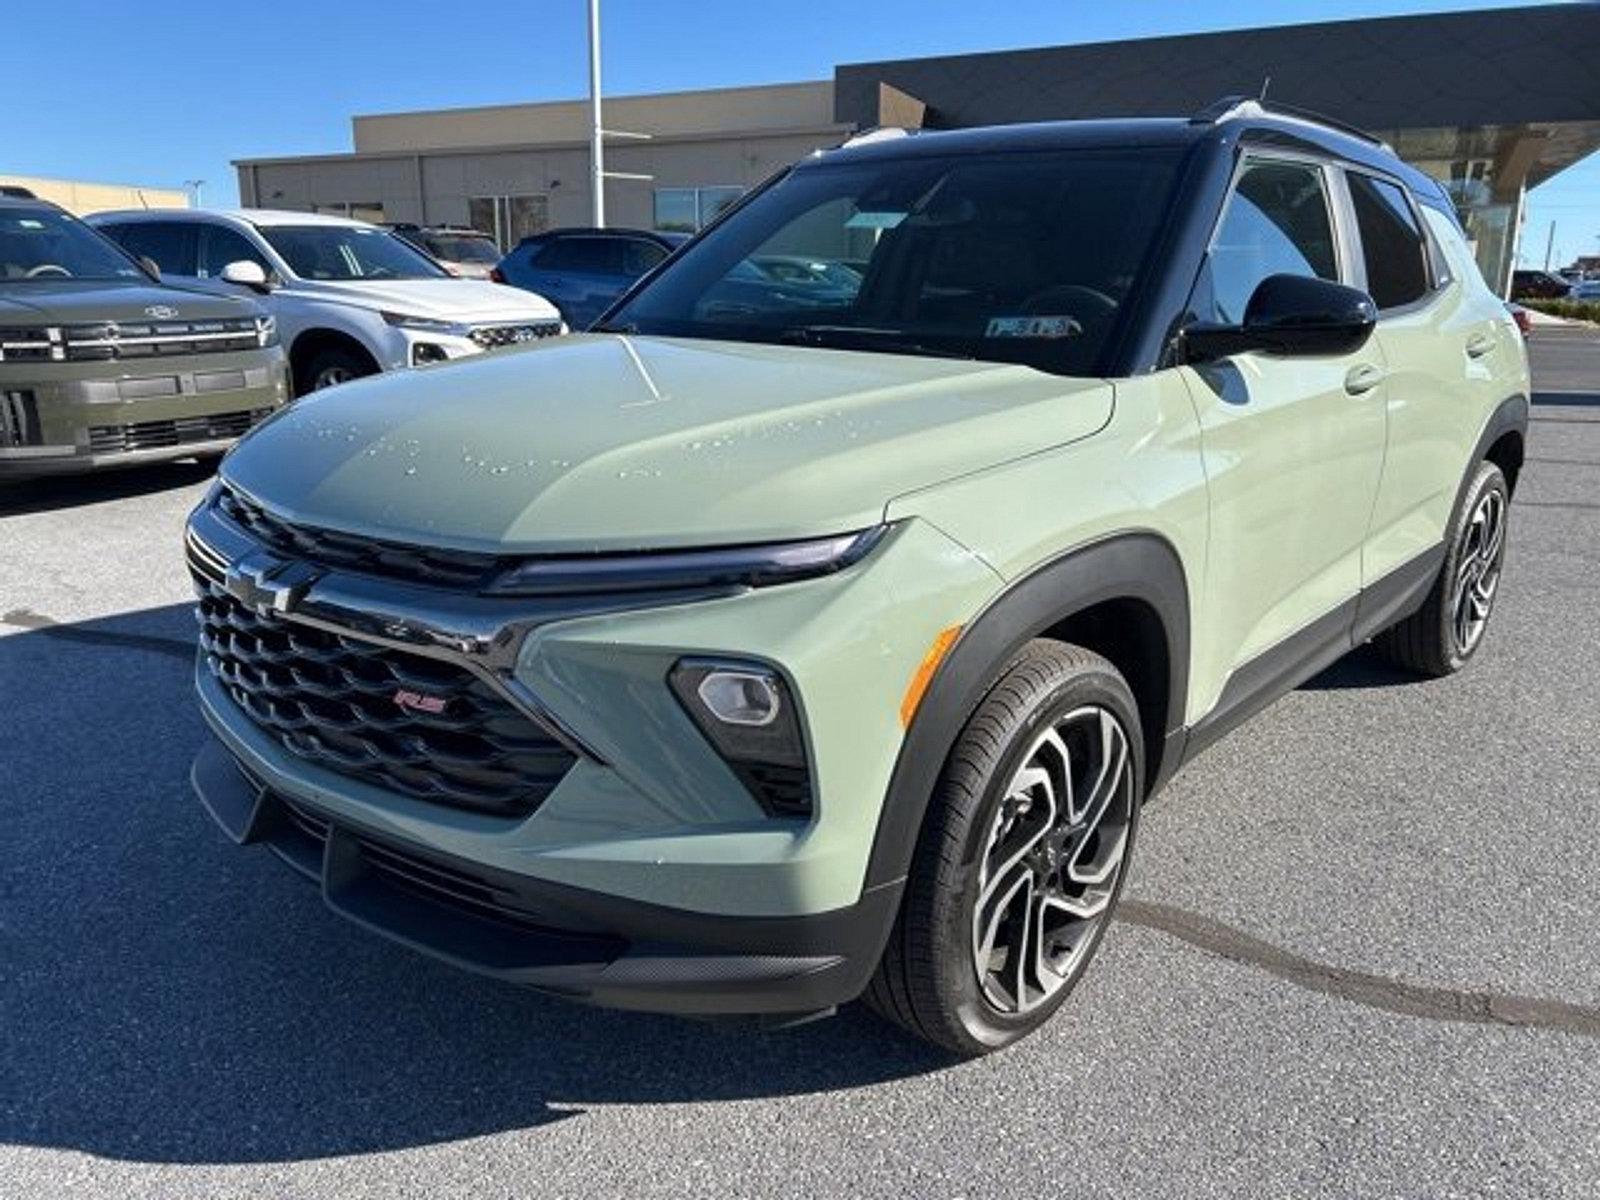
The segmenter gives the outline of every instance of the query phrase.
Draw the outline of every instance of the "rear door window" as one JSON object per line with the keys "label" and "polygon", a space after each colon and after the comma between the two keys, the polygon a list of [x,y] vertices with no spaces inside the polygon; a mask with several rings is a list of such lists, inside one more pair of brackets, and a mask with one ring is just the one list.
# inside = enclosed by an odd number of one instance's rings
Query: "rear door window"
{"label": "rear door window", "polygon": [[546,245],[534,258],[534,265],[540,270],[569,271],[588,273],[621,274],[620,246],[617,239],[590,237],[568,237],[556,240]]}
{"label": "rear door window", "polygon": [[1394,183],[1358,172],[1346,172],[1361,241],[1367,278],[1367,290],[1380,310],[1402,307],[1423,298],[1430,289],[1427,243],[1407,194]]}
{"label": "rear door window", "polygon": [[153,221],[132,223],[107,227],[105,231],[136,257],[147,257],[156,263],[164,275],[192,277],[197,274],[197,250],[199,226],[191,223]]}

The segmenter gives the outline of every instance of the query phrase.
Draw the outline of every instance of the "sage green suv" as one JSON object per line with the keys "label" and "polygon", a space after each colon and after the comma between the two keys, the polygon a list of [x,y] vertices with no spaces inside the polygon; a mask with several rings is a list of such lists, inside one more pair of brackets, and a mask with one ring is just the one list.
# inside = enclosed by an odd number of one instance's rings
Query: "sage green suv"
{"label": "sage green suv", "polygon": [[1184,762],[1280,694],[1368,639],[1422,675],[1458,671],[1480,647],[1501,578],[1509,500],[1523,457],[1529,385],[1522,343],[1504,307],[1483,283],[1443,190],[1377,143],[1320,122],[1243,102],[1184,119],[1051,124],[861,139],[805,160],[746,198],[617,303],[593,333],[486,358],[360,382],[303,400],[244,439],[186,530],[202,628],[195,682],[212,732],[192,775],[209,811],[237,841],[262,843],[320,885],[329,906],[381,934],[458,965],[577,999],[639,1009],[797,1021],[861,996],[895,1022],[960,1054],[1002,1047],[1047,1020],[1079,978],[1114,912],[1146,799]]}

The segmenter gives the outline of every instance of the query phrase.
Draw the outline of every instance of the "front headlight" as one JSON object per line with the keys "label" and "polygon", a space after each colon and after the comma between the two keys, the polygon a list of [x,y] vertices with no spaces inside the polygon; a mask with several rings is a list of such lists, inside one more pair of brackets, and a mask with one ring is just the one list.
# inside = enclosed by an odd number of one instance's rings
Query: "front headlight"
{"label": "front headlight", "polygon": [[257,316],[255,322],[258,345],[264,348],[274,346],[279,343],[279,337],[276,319],[272,315]]}
{"label": "front headlight", "polygon": [[829,537],[752,546],[531,558],[512,566],[491,583],[486,591],[500,595],[539,596],[738,587],[758,588],[830,574],[855,564],[877,546],[891,527],[882,525],[855,532]]}
{"label": "front headlight", "polygon": [[384,311],[380,314],[389,325],[408,330],[464,338],[470,336],[471,326],[462,322]]}

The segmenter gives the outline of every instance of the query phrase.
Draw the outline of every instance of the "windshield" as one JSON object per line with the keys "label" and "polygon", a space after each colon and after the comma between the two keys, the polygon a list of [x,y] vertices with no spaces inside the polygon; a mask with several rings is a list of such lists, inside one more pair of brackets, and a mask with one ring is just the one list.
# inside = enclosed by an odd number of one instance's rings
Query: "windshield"
{"label": "windshield", "polygon": [[106,238],[64,212],[48,207],[8,207],[0,208],[0,282],[8,283],[67,278],[98,280],[148,280],[138,266]]}
{"label": "windshield", "polygon": [[298,276],[305,279],[336,281],[447,278],[447,272],[402,239],[383,230],[356,226],[312,226],[262,226],[259,231]]}
{"label": "windshield", "polygon": [[1033,152],[888,159],[801,166],[706,233],[609,318],[604,327],[665,335],[785,343],[1022,363],[1060,374],[1093,375],[1142,272],[1176,177],[1177,150]]}
{"label": "windshield", "polygon": [[491,239],[467,236],[435,236],[425,238],[426,247],[435,258],[448,262],[496,264],[501,256],[496,245]]}

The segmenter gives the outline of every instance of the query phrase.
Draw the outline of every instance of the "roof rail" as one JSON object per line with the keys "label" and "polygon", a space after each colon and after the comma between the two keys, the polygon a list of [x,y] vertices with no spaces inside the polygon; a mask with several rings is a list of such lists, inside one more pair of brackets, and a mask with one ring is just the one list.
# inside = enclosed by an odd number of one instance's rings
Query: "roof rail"
{"label": "roof rail", "polygon": [[876,143],[910,136],[911,131],[899,126],[877,126],[852,135],[840,144],[840,148]]}
{"label": "roof rail", "polygon": [[1235,95],[1222,98],[1200,110],[1190,117],[1190,124],[1215,124],[1227,119],[1242,117],[1257,117],[1277,115],[1321,125],[1392,152],[1392,148],[1386,141],[1357,126],[1308,109],[1246,96]]}

